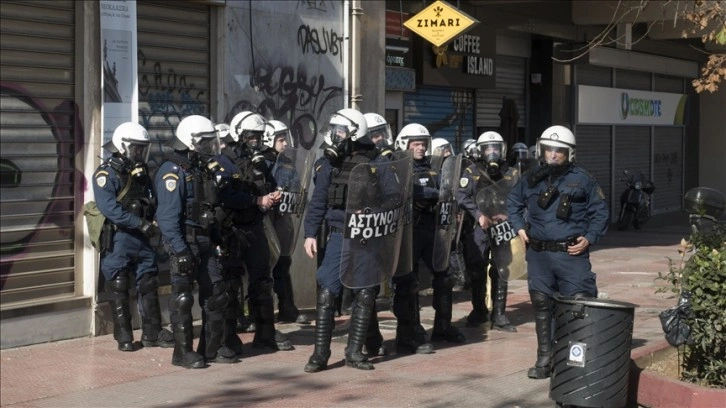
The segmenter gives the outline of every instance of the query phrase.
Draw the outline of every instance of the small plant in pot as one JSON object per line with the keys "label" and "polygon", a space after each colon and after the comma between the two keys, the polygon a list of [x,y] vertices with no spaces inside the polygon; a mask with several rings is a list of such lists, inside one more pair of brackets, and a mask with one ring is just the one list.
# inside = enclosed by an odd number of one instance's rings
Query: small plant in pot
{"label": "small plant in pot", "polygon": [[670,291],[679,295],[678,305],[661,313],[661,319],[667,340],[670,344],[679,348],[680,369],[680,380],[707,387],[726,388],[726,227],[717,221],[726,207],[723,194],[715,190],[704,188],[697,188],[689,191],[685,198],[687,210],[691,218],[691,233],[688,239],[683,239],[679,250],[680,260],[669,259],[669,272],[659,274],[658,278],[665,281],[669,284],[656,292]]}

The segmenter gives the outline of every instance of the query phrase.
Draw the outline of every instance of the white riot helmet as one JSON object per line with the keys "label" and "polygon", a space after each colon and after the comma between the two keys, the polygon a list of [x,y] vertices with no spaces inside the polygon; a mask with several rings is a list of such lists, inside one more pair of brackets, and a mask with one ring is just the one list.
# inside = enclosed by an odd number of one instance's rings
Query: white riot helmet
{"label": "white riot helmet", "polygon": [[197,115],[191,115],[182,119],[178,125],[175,132],[175,137],[172,143],[172,147],[176,150],[187,150],[198,153],[202,156],[209,158],[220,153],[220,145],[216,130],[211,120],[203,116]]}
{"label": "white riot helmet", "polygon": [[379,147],[392,146],[393,140],[390,126],[387,122],[384,117],[376,113],[366,113],[364,116],[368,130],[368,136],[375,145]]}
{"label": "white riot helmet", "polygon": [[134,163],[145,163],[148,159],[150,147],[150,138],[146,129],[138,123],[132,122],[125,122],[118,126],[114,131],[111,141],[107,142],[103,147],[107,150],[113,153],[117,153]]}
{"label": "white riot helmet", "polygon": [[483,159],[488,162],[500,161],[506,158],[506,144],[499,133],[492,131],[488,131],[481,134],[478,138],[476,144]]}
{"label": "white riot helmet", "polygon": [[288,127],[283,122],[276,120],[269,120],[266,124],[265,131],[263,137],[263,144],[269,148],[275,148],[275,142],[281,138],[284,138],[287,143],[287,147],[294,147],[291,133]]}
{"label": "white riot helmet", "polygon": [[466,156],[472,160],[476,161],[480,159],[481,155],[479,151],[476,143],[476,139],[467,139],[463,144],[462,148],[463,152]]}
{"label": "white riot helmet", "polygon": [[567,158],[569,162],[574,162],[575,158],[576,143],[574,134],[568,128],[558,125],[547,128],[541,135],[537,142],[537,153],[540,158],[545,158],[544,152],[545,146],[560,148],[564,148],[568,150]]}
{"label": "white riot helmet", "polygon": [[240,143],[245,143],[247,146],[260,151],[268,148],[262,142],[264,133],[266,128],[266,121],[262,115],[249,111],[243,111],[234,116],[230,123],[230,135],[234,142]]}
{"label": "white riot helmet", "polygon": [[427,128],[420,124],[416,123],[412,123],[403,127],[396,138],[396,148],[399,150],[405,151],[409,149],[409,145],[411,141],[419,141],[417,140],[425,141],[427,145],[427,150],[426,154],[430,156],[431,142],[431,136]]}
{"label": "white riot helmet", "polygon": [[217,137],[221,140],[226,140],[230,132],[230,126],[224,123],[219,123],[214,126],[217,132]]}
{"label": "white riot helmet", "polygon": [[347,139],[361,143],[373,144],[368,137],[368,129],[365,117],[362,113],[357,110],[346,108],[333,113],[330,117],[327,128],[325,132],[325,141],[329,146],[333,146]]}
{"label": "white riot helmet", "polygon": [[436,156],[440,156],[447,157],[455,154],[453,147],[447,139],[441,138],[434,138],[432,141],[432,155]]}

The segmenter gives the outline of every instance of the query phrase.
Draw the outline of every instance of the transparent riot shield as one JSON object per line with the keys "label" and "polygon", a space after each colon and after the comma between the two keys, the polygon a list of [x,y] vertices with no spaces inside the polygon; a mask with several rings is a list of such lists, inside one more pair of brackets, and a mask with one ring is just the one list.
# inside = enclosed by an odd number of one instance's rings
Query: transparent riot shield
{"label": "transparent riot shield", "polygon": [[[492,220],[493,225],[489,228],[488,233],[493,261],[497,268],[500,278],[505,281],[517,279],[526,274],[525,253],[525,246],[507,219],[506,204],[507,196],[518,179],[518,172],[515,176],[505,178],[482,189],[477,193],[476,202],[480,211]],[[515,173],[511,170],[509,174]]]}
{"label": "transparent riot shield", "polygon": [[298,149],[288,147],[283,152],[279,153],[277,160],[273,168],[272,173],[276,181],[278,190],[283,194],[279,205],[274,208],[270,215],[273,226],[280,244],[280,256],[290,256],[294,252],[297,238],[302,223],[307,195],[307,191],[311,175],[314,156],[314,151]]}
{"label": "transparent riot shield", "polygon": [[[403,276],[413,271],[412,259],[413,257],[413,226],[412,222],[413,212],[413,200],[412,189],[410,189],[404,207],[403,222],[401,244],[398,261],[394,274],[394,276]],[[394,152],[392,160],[408,159],[412,167],[413,162],[410,149],[405,151],[398,151]],[[413,174],[412,168],[408,171]]]}
{"label": "transparent riot shield", "polygon": [[412,164],[410,157],[398,160],[388,161],[378,161],[357,165],[351,172],[347,190],[345,224],[340,270],[341,281],[344,286],[355,289],[378,285],[391,278],[398,262],[401,240],[403,235],[404,215],[412,186],[411,175]]}
{"label": "transparent riot shield", "polygon": [[461,168],[462,154],[448,157],[442,162],[439,179],[439,198],[436,210],[437,215],[432,258],[432,265],[436,271],[443,271],[447,269],[449,265],[449,258],[451,247],[457,231],[457,221],[458,207],[456,201],[456,191],[458,188],[458,182],[461,176]]}

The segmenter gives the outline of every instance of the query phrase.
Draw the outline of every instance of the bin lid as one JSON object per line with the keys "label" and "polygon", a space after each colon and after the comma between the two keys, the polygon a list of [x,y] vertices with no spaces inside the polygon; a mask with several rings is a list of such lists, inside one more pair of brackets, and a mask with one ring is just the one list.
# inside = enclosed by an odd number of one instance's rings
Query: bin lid
{"label": "bin lid", "polygon": [[584,305],[592,307],[615,308],[622,308],[633,309],[639,306],[628,302],[617,301],[608,299],[604,299],[585,297],[576,297],[555,295],[554,297],[555,301],[567,304]]}

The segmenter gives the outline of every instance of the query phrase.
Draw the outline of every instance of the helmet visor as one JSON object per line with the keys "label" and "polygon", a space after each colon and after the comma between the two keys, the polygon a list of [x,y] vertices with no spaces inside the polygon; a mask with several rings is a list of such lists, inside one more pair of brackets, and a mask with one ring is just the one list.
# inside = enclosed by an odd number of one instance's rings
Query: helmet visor
{"label": "helmet visor", "polygon": [[148,160],[150,148],[150,143],[141,143],[133,141],[124,140],[125,148],[125,155],[127,159],[135,163],[146,163]]}
{"label": "helmet visor", "polygon": [[454,153],[450,144],[445,144],[434,149],[432,155],[435,156],[441,156],[446,157],[450,156]]}
{"label": "helmet visor", "polygon": [[503,147],[502,143],[497,141],[498,142],[486,142],[479,145],[479,150],[482,157],[489,161],[498,161],[502,159]]}
{"label": "helmet visor", "polygon": [[260,150],[262,149],[262,140],[264,132],[260,131],[245,131],[242,136],[245,144],[252,148]]}
{"label": "helmet visor", "polygon": [[212,157],[219,154],[221,150],[221,145],[216,131],[211,132],[202,132],[193,134],[193,143],[195,150],[201,155],[207,157]]}
{"label": "helmet visor", "polygon": [[273,146],[276,151],[281,152],[287,147],[292,147],[293,149],[294,145],[291,134],[289,130],[286,130],[277,132],[273,136]]}
{"label": "helmet visor", "polygon": [[336,144],[340,142],[349,138],[350,136],[348,126],[340,125],[330,125],[328,132],[329,137],[331,144]]}
{"label": "helmet visor", "polygon": [[393,144],[393,140],[389,124],[385,124],[375,127],[369,128],[369,137],[372,142],[378,147],[389,146]]}

